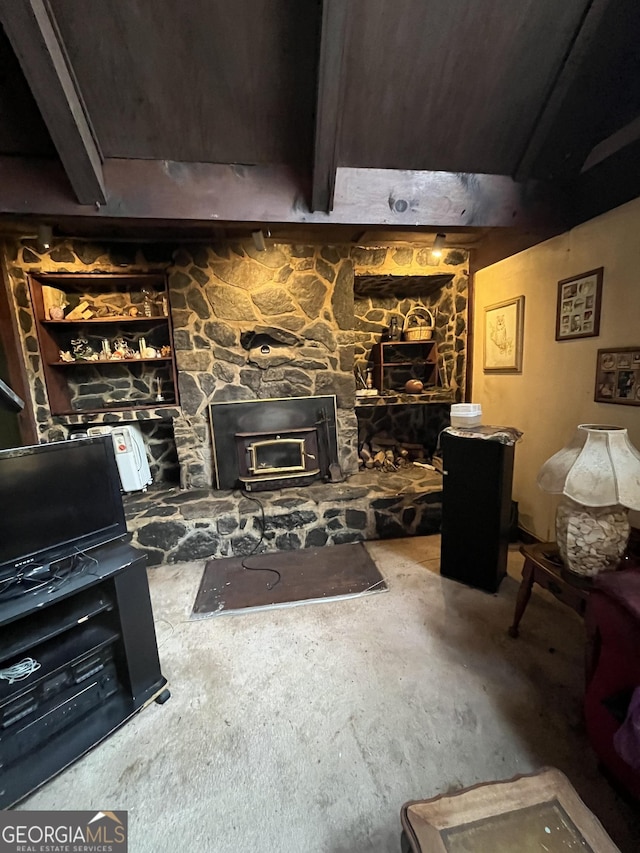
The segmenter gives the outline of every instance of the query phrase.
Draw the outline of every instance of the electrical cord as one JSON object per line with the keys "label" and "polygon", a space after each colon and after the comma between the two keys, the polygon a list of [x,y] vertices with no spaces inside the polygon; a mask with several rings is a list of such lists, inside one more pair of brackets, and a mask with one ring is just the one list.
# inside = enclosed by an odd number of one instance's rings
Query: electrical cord
{"label": "electrical cord", "polygon": [[[174,632],[175,628],[173,624],[167,620],[162,618],[160,618],[154,621],[154,628],[162,624],[168,626],[169,632],[167,636],[162,640],[158,639],[157,644],[159,650],[164,645],[170,639]],[[157,630],[155,634],[158,634]]]}
{"label": "electrical cord", "polygon": [[46,579],[40,578],[31,578],[16,574],[15,576],[4,581],[0,582],[0,601],[9,600],[30,592],[36,592],[45,587],[50,583],[51,579],[48,576]]}
{"label": "electrical cord", "polygon": [[17,681],[21,681],[26,679],[40,668],[41,664],[33,658],[28,657],[9,667],[0,670],[0,680],[5,680],[12,684]]}
{"label": "electrical cord", "polygon": [[6,578],[0,581],[0,600],[6,591],[10,590],[13,585],[17,582],[17,576]]}
{"label": "electrical cord", "polygon": [[254,554],[259,548],[264,540],[265,526],[264,506],[259,500],[240,488],[241,495],[257,504],[260,510],[261,516],[261,533],[260,538],[251,551],[243,557],[241,564],[244,569],[251,571],[264,571],[272,573],[277,576],[275,581],[269,585],[267,582],[267,590],[271,590],[281,581],[281,573],[276,569],[263,566],[253,566],[247,565],[246,560]]}
{"label": "electrical cord", "polygon": [[74,554],[64,561],[60,561],[60,565],[53,564],[52,574],[47,581],[48,588],[50,592],[57,591],[73,577],[83,574],[86,568],[86,563],[78,563],[78,555]]}
{"label": "electrical cord", "polygon": [[76,553],[62,560],[53,563],[47,575],[30,577],[27,572],[19,573],[0,582],[0,601],[13,599],[27,593],[34,593],[46,588],[50,592],[56,591],[71,579],[89,573],[89,569],[92,563],[98,566],[98,560],[85,551],[75,546]]}
{"label": "electrical cord", "polygon": [[82,556],[87,562],[84,566],[81,567],[78,573],[81,574],[87,573],[88,574],[92,574],[93,576],[97,576],[96,572],[89,572],[89,564],[94,564],[95,568],[99,566],[99,562],[96,558],[86,551],[81,549],[75,545],[76,553]]}

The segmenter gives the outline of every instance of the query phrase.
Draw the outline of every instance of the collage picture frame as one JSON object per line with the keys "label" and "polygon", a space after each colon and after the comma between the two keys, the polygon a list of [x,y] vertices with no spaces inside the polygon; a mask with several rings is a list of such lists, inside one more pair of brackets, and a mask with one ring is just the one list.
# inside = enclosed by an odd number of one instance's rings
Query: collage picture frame
{"label": "collage picture frame", "polygon": [[596,269],[558,281],[556,325],[556,341],[591,337],[599,335],[604,267]]}
{"label": "collage picture frame", "polygon": [[640,346],[636,347],[598,349],[597,356],[596,379],[594,401],[599,402],[627,405],[640,406]]}

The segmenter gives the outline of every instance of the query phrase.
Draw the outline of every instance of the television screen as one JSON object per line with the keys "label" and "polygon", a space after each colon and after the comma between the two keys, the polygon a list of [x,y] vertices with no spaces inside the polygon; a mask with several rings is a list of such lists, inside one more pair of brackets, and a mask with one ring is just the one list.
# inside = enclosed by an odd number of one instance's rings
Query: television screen
{"label": "television screen", "polygon": [[127,533],[120,489],[120,485],[111,436],[100,436],[95,438],[65,441],[0,451],[0,577],[7,577],[30,565],[62,558],[123,536]]}

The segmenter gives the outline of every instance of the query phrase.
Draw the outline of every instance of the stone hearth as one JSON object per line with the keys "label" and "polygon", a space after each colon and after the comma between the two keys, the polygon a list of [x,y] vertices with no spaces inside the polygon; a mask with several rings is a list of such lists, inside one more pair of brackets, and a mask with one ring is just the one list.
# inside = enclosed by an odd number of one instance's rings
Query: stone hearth
{"label": "stone hearth", "polygon": [[[177,488],[153,487],[146,493],[126,495],[124,499],[128,525],[135,545],[147,553],[149,565],[249,554],[258,546],[256,553],[316,546],[324,546],[366,540],[431,534],[440,531],[442,478],[438,473],[417,467],[411,467],[395,474],[380,474],[374,471],[364,471],[350,477],[341,485],[318,483],[303,488],[261,493],[249,498],[236,491],[204,490],[181,490]],[[262,515],[261,505],[264,512],[264,536],[261,543]]]}

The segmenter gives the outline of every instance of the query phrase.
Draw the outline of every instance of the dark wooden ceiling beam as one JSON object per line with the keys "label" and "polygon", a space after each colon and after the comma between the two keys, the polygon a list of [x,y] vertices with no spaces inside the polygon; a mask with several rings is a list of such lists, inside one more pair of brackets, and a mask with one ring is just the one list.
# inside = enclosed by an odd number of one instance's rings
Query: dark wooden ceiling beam
{"label": "dark wooden ceiling beam", "polygon": [[49,4],[44,0],[0,0],[0,20],[11,43],[52,138],[78,202],[83,205],[105,204],[106,196],[101,156],[83,106],[83,102],[67,60]]}
{"label": "dark wooden ceiling beam", "polygon": [[0,214],[50,216],[83,216],[148,221],[163,220],[211,222],[216,225],[235,222],[380,225],[412,227],[487,227],[496,226],[541,227],[566,221],[566,199],[551,186],[541,183],[518,184],[506,176],[348,168],[337,169],[334,210],[330,214],[310,211],[307,201],[309,186],[289,167],[231,166],[216,164],[117,159],[104,161],[104,171],[110,194],[106,204],[97,209],[84,208],[70,199],[62,170],[57,163],[45,160],[0,157]]}
{"label": "dark wooden ceiling beam", "polygon": [[567,210],[567,199],[551,185],[540,182],[516,183],[510,176],[446,172],[340,167],[337,174],[333,215],[338,214],[342,221],[393,225],[449,227],[493,227],[497,226],[536,227],[565,221]]}
{"label": "dark wooden ceiling beam", "polygon": [[343,67],[347,34],[348,6],[347,0],[323,0],[318,73],[314,155],[311,200],[311,210],[330,212],[333,208],[336,172],[337,168],[337,150],[343,90]]}
{"label": "dark wooden ceiling beam", "polygon": [[639,116],[623,127],[615,133],[606,138],[599,143],[591,150],[582,167],[581,172],[583,173],[594,167],[614,154],[640,139],[640,116]]}
{"label": "dark wooden ceiling beam", "polygon": [[640,196],[640,170],[638,166],[640,159],[640,140],[635,140],[625,147],[616,151],[608,157],[580,175],[566,187],[567,193],[572,197],[574,209],[572,227],[628,202]]}
{"label": "dark wooden ceiling beam", "polygon": [[555,225],[557,226],[538,230],[498,228],[490,230],[477,245],[470,247],[470,269],[475,272],[521,252],[531,247],[547,240],[561,233],[566,230],[566,226]]}
{"label": "dark wooden ceiling beam", "polygon": [[594,47],[600,25],[607,9],[614,0],[592,0],[566,56],[540,114],[514,174],[515,180],[526,181],[532,177],[539,156],[548,140],[558,116],[565,105],[565,100],[585,61]]}

